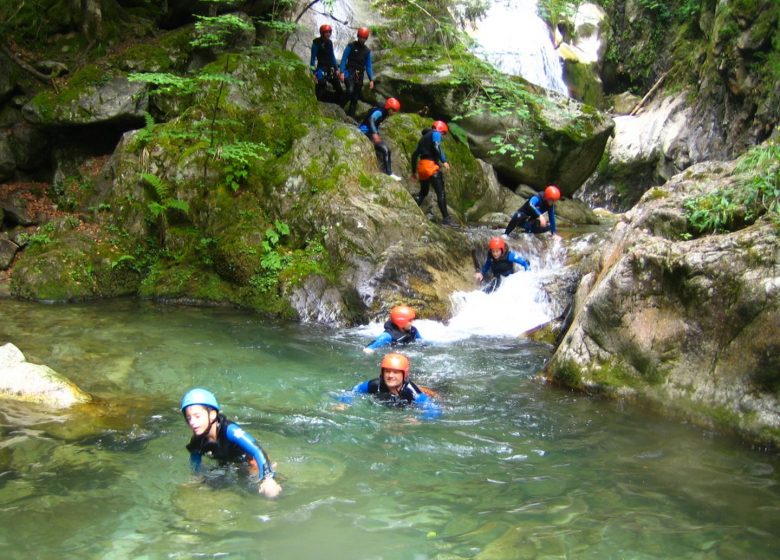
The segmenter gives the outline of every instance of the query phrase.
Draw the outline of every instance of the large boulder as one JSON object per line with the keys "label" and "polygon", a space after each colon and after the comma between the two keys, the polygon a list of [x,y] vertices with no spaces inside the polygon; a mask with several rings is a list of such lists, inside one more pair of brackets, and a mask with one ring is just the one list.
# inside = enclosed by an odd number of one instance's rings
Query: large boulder
{"label": "large boulder", "polygon": [[639,396],[659,405],[763,439],[780,442],[780,404],[777,397],[780,384],[780,340],[776,326],[780,323],[780,282],[776,274],[780,243],[774,226],[767,218],[733,232],[691,239],[683,202],[720,186],[737,186],[731,164],[699,164],[678,175],[662,187],[648,191],[637,206],[615,227],[610,239],[601,246],[596,267],[584,278],[576,297],[572,324],[546,370],[549,377],[563,384],[625,397]]}
{"label": "large boulder", "polygon": [[90,395],[82,391],[74,384],[47,366],[29,363],[19,349],[10,342],[0,346],[0,398],[36,403],[52,408],[66,408],[76,404],[88,403],[91,399]]}
{"label": "large boulder", "polygon": [[606,37],[609,31],[609,25],[606,13],[601,7],[594,4],[585,2],[579,5],[574,16],[572,34],[568,42],[561,42],[557,47],[557,51],[564,63],[564,80],[568,86],[570,95],[574,98],[590,105],[601,108],[604,103],[603,86],[600,75],[603,61],[607,46]]}
{"label": "large boulder", "polygon": [[502,181],[513,186],[522,183],[538,188],[551,184],[557,184],[567,196],[573,194],[596,168],[613,128],[612,120],[591,107],[526,83],[521,79],[500,75],[469,53],[457,53],[457,65],[452,54],[435,47],[422,47],[414,49],[394,49],[377,54],[377,90],[381,95],[398,97],[406,110],[427,112],[437,118],[448,120],[458,116],[458,123],[465,131],[471,148],[475,156],[493,165]]}
{"label": "large boulder", "polygon": [[698,137],[698,129],[691,125],[692,115],[685,91],[674,96],[658,98],[635,116],[618,116],[614,118],[615,126],[614,137],[609,140],[603,157],[596,171],[575,195],[594,207],[604,207],[614,211],[624,211],[632,207],[650,187],[663,184],[674,175],[705,158],[707,149]]}

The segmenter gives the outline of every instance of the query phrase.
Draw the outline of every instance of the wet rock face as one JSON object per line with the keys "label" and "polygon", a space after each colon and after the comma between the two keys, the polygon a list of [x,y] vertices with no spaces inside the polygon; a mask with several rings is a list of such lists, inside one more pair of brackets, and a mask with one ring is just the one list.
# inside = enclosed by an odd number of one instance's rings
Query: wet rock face
{"label": "wet rock face", "polygon": [[21,351],[10,342],[0,347],[0,395],[4,398],[41,404],[53,408],[64,408],[77,404],[89,402],[92,398],[82,391],[72,383],[47,366],[28,363]]}
{"label": "wet rock face", "polygon": [[780,383],[780,339],[776,334],[780,318],[780,286],[776,271],[780,242],[769,220],[729,233],[684,241],[680,237],[687,232],[687,222],[683,214],[683,201],[718,184],[732,184],[731,166],[720,164],[700,164],[677,176],[661,188],[651,190],[617,227],[601,250],[594,283],[580,287],[573,323],[548,368],[553,378],[571,385],[593,388],[616,394],[636,394],[677,409],[698,407],[710,421],[728,419],[728,427],[780,442],[780,408],[775,394]]}

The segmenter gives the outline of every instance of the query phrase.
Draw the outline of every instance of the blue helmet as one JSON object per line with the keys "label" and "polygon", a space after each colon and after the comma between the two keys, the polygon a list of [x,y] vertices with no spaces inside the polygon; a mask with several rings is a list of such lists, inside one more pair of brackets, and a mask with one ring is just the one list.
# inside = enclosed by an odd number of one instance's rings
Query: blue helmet
{"label": "blue helmet", "polygon": [[188,406],[195,405],[200,405],[212,408],[219,411],[219,405],[213,393],[205,389],[199,388],[195,388],[187,392],[182,398],[180,404],[180,409],[183,413]]}

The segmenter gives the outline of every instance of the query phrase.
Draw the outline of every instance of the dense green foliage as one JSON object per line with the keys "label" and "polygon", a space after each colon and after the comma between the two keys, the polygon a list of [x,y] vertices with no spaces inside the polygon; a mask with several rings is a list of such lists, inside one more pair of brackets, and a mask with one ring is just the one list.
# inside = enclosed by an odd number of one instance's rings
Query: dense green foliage
{"label": "dense green foliage", "polygon": [[766,213],[780,231],[780,144],[771,141],[753,149],[740,158],[734,172],[741,178],[736,185],[717,189],[689,200],[684,204],[690,227],[698,233],[715,233],[735,230],[752,223]]}

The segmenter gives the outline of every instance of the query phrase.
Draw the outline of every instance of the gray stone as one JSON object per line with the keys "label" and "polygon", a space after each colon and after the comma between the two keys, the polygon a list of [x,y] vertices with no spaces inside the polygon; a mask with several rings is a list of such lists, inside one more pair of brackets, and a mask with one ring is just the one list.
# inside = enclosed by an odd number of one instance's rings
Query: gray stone
{"label": "gray stone", "polygon": [[[0,232],[0,270],[7,270],[10,266],[11,263],[19,248],[17,244],[10,240],[8,234],[4,232]],[[2,210],[0,210],[0,224],[2,221]]]}

